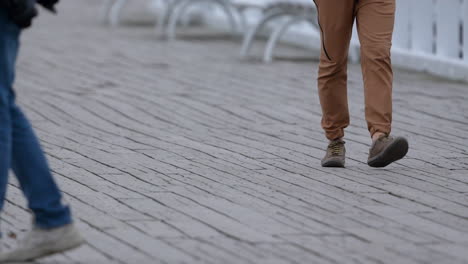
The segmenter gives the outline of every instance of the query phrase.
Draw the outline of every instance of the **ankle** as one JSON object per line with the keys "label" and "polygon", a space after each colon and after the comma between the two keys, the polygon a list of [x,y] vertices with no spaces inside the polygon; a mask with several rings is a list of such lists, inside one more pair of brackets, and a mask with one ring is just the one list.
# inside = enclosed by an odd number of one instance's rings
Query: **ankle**
{"label": "ankle", "polygon": [[386,133],[378,132],[377,132],[373,134],[372,137],[372,142],[375,142],[380,138],[387,135]]}
{"label": "ankle", "polygon": [[344,141],[343,138],[336,138],[338,139],[330,140],[329,139],[329,143],[331,143],[339,141]]}

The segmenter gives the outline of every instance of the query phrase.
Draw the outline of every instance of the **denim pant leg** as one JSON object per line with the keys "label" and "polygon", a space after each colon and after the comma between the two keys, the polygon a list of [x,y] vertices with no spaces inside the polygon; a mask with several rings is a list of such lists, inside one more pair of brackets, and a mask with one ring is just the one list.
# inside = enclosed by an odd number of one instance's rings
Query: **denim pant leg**
{"label": "denim pant leg", "polygon": [[9,22],[4,10],[0,8],[0,210],[3,209],[7,186],[8,184],[8,175],[11,164],[12,140],[12,124],[10,112],[10,108],[12,95],[11,88],[14,78],[15,73],[14,68],[18,50],[20,30],[16,26]]}
{"label": "denim pant leg", "polygon": [[[52,228],[62,226],[71,223],[71,215],[69,207],[62,204],[61,194],[53,178],[44,154],[29,122],[15,102],[15,97],[12,88],[14,77],[14,71],[16,56],[19,46],[19,36],[20,32],[7,18],[5,12],[0,12],[0,67],[0,71],[8,74],[0,74],[0,97],[6,98],[8,106],[0,106],[0,115],[10,122],[5,123],[0,120],[0,140],[9,140],[0,143],[0,160],[2,158],[0,170],[0,184],[4,185],[0,187],[0,206],[3,205],[8,174],[8,168],[11,167],[19,181],[22,190],[28,201],[29,208],[33,211],[35,219],[35,225],[41,228]],[[10,162],[8,165],[3,159]]]}
{"label": "denim pant leg", "polygon": [[69,207],[62,204],[62,199],[60,191],[52,176],[44,154],[34,133],[30,124],[20,109],[12,102],[11,112],[12,126],[12,167],[15,174],[19,181],[22,190],[28,201],[28,207],[33,211],[35,218],[35,223],[38,227],[45,228],[52,228],[62,226],[71,223],[71,216]]}
{"label": "denim pant leg", "polygon": [[[5,200],[8,183],[9,170],[11,162],[11,119],[9,109],[9,100],[8,95],[3,91],[6,89],[2,83],[0,83],[0,211],[4,208],[4,200]],[[0,67],[2,67],[1,64],[0,62]],[[1,49],[1,43],[0,46]]]}

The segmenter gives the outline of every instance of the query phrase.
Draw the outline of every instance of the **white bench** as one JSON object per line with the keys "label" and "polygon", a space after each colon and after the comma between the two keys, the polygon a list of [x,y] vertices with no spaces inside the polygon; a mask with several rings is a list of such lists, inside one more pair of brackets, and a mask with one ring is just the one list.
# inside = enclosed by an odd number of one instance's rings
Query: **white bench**
{"label": "white bench", "polygon": [[235,1],[227,0],[171,0],[162,14],[159,18],[158,23],[158,27],[160,28],[160,32],[164,35],[170,40],[174,40],[176,37],[176,28],[179,21],[186,15],[186,11],[190,8],[194,6],[202,4],[209,5],[214,5],[220,7],[227,19],[231,27],[232,34],[234,34],[243,30],[242,16],[239,8],[235,5]]}
{"label": "white bench", "polygon": [[[170,40],[175,39],[176,33],[176,28],[179,21],[187,17],[185,15],[187,10],[194,5],[207,4],[211,4],[219,6],[221,8],[228,19],[233,33],[242,32],[242,19],[240,10],[249,6],[255,6],[251,4],[237,7],[231,0],[151,0],[156,4],[162,3],[162,5],[158,5],[159,9],[157,21],[156,25],[157,31],[166,36]],[[130,0],[105,0],[102,12],[102,18],[103,22],[112,26],[116,26],[120,23],[120,19],[122,11],[125,6]]]}
{"label": "white bench", "polygon": [[318,31],[317,12],[315,6],[311,0],[271,0],[262,7],[263,15],[256,25],[249,30],[245,32],[243,43],[241,50],[241,57],[246,57],[252,45],[255,38],[262,29],[270,22],[277,22],[268,40],[263,58],[264,62],[271,62],[273,58],[273,52],[279,40],[286,31],[292,26],[301,22],[307,22],[314,26]]}
{"label": "white bench", "polygon": [[103,22],[115,26],[119,24],[119,20],[121,11],[124,6],[127,2],[127,0],[105,0],[102,11],[102,15],[101,15]]}
{"label": "white bench", "polygon": [[[123,9],[125,6],[129,1],[130,0],[105,0],[102,9],[101,14],[101,18],[104,23],[109,24],[113,26],[117,26],[120,22],[121,12],[122,14]],[[155,4],[149,6],[156,6],[156,4],[161,3],[165,6],[172,0],[147,0],[145,2],[151,3],[151,2]]]}

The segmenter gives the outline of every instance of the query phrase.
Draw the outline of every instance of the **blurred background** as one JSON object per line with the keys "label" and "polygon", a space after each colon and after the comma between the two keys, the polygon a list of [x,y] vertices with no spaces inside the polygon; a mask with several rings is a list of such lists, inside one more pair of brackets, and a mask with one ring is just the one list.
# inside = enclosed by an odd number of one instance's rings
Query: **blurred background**
{"label": "blurred background", "polygon": [[[395,67],[393,133],[409,138],[410,150],[406,158],[383,170],[370,169],[366,163],[370,142],[364,115],[363,83],[359,61],[359,44],[355,36],[351,47],[348,80],[349,107],[352,122],[346,133],[347,169],[326,169],[319,166],[328,143],[320,126],[321,112],[316,84],[320,43],[315,6],[312,1],[164,0],[62,0],[56,16],[43,11],[32,27],[23,33],[15,90],[19,103],[25,110],[40,138],[55,176],[72,208],[78,226],[89,243],[76,251],[47,258],[33,263],[133,264],[172,263],[322,264],[351,263],[464,264],[468,263],[468,67],[468,0],[397,0],[397,15],[393,54]],[[11,177],[7,202],[1,215],[4,249],[11,248],[30,226],[30,215],[16,179]]]}
{"label": "blurred background", "polygon": [[[247,38],[250,29],[266,21],[267,24],[259,29],[259,34],[265,37],[273,38],[272,43],[280,39],[285,42],[316,50],[320,48],[320,30],[316,22],[316,15],[315,5],[312,0],[229,0],[197,1],[157,0],[153,1],[117,0],[109,0],[104,4],[103,19],[112,25],[117,26],[123,19],[131,19],[131,9],[139,5],[147,5],[149,13],[154,13],[161,34],[170,39],[175,39],[176,23],[188,24],[192,22],[202,23],[211,27],[228,29]],[[421,71],[452,79],[468,81],[467,73],[468,49],[467,33],[468,5],[465,0],[409,0],[407,1],[397,1],[397,13],[394,37],[393,60],[394,65],[407,69]],[[353,63],[359,61],[359,42],[355,26],[353,37],[351,56]],[[264,61],[271,61],[272,51],[268,50]]]}

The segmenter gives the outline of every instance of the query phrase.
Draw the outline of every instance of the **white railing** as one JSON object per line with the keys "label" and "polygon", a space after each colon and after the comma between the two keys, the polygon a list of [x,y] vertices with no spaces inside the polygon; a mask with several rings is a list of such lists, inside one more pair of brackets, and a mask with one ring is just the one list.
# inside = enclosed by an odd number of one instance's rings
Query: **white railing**
{"label": "white railing", "polygon": [[398,65],[422,71],[425,71],[446,77],[468,81],[468,0],[397,0],[397,11],[394,38],[394,63]]}

